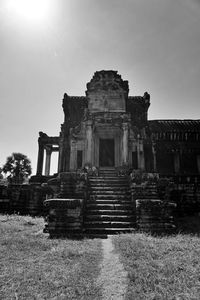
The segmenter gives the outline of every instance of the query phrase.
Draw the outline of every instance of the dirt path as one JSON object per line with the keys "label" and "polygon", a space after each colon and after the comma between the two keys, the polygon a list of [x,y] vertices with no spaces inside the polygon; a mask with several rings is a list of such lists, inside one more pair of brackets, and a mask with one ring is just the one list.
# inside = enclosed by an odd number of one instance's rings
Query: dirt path
{"label": "dirt path", "polygon": [[120,263],[118,255],[114,252],[114,247],[112,243],[111,237],[107,237],[109,238],[102,240],[103,254],[103,260],[101,266],[101,271],[98,280],[98,284],[102,284],[103,294],[103,300],[109,299],[109,300],[113,299],[114,300],[123,300],[126,292],[127,284],[128,281],[127,278],[127,273],[124,269],[122,264]]}

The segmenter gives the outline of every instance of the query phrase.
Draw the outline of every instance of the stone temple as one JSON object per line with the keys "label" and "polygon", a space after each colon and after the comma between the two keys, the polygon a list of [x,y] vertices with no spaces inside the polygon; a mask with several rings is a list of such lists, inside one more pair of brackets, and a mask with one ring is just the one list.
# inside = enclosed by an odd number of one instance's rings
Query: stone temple
{"label": "stone temple", "polygon": [[[132,232],[136,230],[151,232],[172,232],[176,226],[173,221],[175,207],[176,215],[200,212],[200,120],[148,120],[148,109],[150,105],[150,95],[146,92],[141,96],[129,96],[129,90],[128,81],[124,81],[116,71],[108,70],[96,71],[91,81],[87,84],[86,95],[81,97],[71,96],[64,94],[63,102],[64,118],[59,137],[52,137],[40,131],[37,174],[32,177],[34,195],[33,206],[40,202],[49,211],[46,230],[52,236],[65,234],[70,235],[89,235],[110,234],[122,232]],[[58,152],[58,172],[50,177],[50,170],[51,154],[54,150]],[[50,188],[50,198],[44,201],[45,192],[43,182]],[[46,158],[44,166],[44,154]]]}
{"label": "stone temple", "polygon": [[[61,126],[60,136],[52,137],[40,131],[37,171],[37,176],[49,176],[50,171],[51,153],[58,150],[58,173],[70,171],[75,171],[82,168],[87,165],[94,166],[100,170],[114,169],[128,166],[135,170],[140,170],[149,173],[155,172],[161,174],[196,174],[200,173],[200,120],[148,120],[148,109],[150,105],[150,95],[146,92],[141,96],[129,96],[129,90],[128,81],[123,80],[117,71],[109,70],[96,71],[93,77],[87,85],[86,95],[78,97],[65,94],[63,100],[64,122]],[[44,154],[46,152],[44,175],[43,172]]]}

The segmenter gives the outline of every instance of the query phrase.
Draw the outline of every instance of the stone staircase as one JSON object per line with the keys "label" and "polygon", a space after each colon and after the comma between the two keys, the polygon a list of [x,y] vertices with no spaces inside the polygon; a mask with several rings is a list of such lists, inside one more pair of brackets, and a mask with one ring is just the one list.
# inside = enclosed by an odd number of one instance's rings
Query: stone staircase
{"label": "stone staircase", "polygon": [[89,177],[89,190],[90,188],[89,198],[86,204],[85,211],[84,228],[85,226],[86,234],[94,235],[94,236],[98,235],[117,234],[117,233],[130,232],[134,231],[135,225],[135,210],[134,206],[131,202],[131,194],[128,181],[126,177],[118,177],[116,173],[115,169],[104,169],[99,171],[99,177]]}

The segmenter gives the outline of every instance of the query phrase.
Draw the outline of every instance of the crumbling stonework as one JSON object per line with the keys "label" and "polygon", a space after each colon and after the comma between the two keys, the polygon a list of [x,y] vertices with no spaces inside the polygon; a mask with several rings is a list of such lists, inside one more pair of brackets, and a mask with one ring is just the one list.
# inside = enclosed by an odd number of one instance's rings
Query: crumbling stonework
{"label": "crumbling stonework", "polygon": [[44,231],[49,233],[50,237],[67,236],[73,236],[77,235],[80,237],[83,232],[83,199],[50,199],[44,201],[44,205],[47,211],[46,215],[46,219],[47,223]]}

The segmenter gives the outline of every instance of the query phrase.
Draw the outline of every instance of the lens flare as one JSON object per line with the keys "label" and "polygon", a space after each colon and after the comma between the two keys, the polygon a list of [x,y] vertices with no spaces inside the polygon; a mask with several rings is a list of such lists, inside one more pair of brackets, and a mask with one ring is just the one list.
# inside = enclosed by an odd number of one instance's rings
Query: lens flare
{"label": "lens flare", "polygon": [[35,24],[45,22],[48,18],[50,14],[52,8],[51,5],[51,0],[7,0],[7,8],[8,12],[14,16],[19,18],[23,21],[29,22]]}

